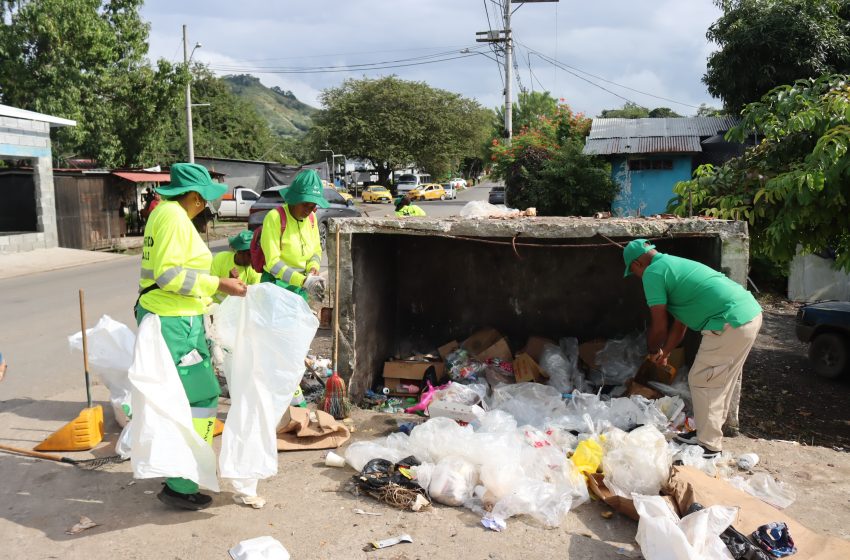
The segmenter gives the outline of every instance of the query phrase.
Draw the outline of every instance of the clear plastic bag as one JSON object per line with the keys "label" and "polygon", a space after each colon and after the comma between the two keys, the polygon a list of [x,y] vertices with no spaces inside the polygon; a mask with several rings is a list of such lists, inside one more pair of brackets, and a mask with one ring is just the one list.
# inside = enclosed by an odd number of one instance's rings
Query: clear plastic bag
{"label": "clear plastic bag", "polygon": [[644,332],[616,340],[609,340],[597,354],[596,359],[604,385],[622,385],[629,379],[634,377],[646,356],[646,338]]}
{"label": "clear plastic bag", "polygon": [[777,481],[767,473],[757,473],[748,479],[736,476],[729,479],[729,483],[741,490],[746,492],[779,509],[784,509],[790,506],[796,499],[796,494],[782,483]]}
{"label": "clear plastic bag", "polygon": [[705,450],[701,447],[696,445],[681,445],[671,441],[668,445],[673,455],[673,461],[682,461],[682,464],[696,468],[700,470],[709,476],[713,477],[728,478],[732,472],[732,455],[726,452],[721,453],[710,459],[704,457]]}
{"label": "clear plastic bag", "polygon": [[540,356],[540,367],[549,377],[547,384],[557,389],[562,393],[570,393],[574,390],[573,379],[573,366],[570,362],[568,356],[562,351],[560,347],[553,344],[546,344],[543,349]]}
{"label": "clear plastic bag", "polygon": [[478,471],[475,465],[460,457],[446,457],[434,466],[430,473],[427,489],[432,500],[448,506],[461,506],[471,497],[478,480]]}
{"label": "clear plastic bag", "polygon": [[[123,407],[130,408],[132,386],[128,378],[128,370],[132,364],[136,336],[129,327],[113,319],[107,315],[103,315],[95,326],[86,330],[88,357],[90,371],[100,377],[110,392],[110,401],[118,424],[123,427],[127,424],[128,418]],[[78,332],[68,337],[69,347],[82,353],[82,333]]]}
{"label": "clear plastic bag", "polygon": [[637,533],[635,538],[646,560],[731,560],[732,557],[719,535],[736,520],[737,508],[722,506],[713,506],[692,513],[681,519],[673,512],[662,497],[632,494],[635,508],[640,517]]}
{"label": "clear plastic bag", "polygon": [[520,426],[526,424],[542,429],[547,420],[565,415],[566,408],[560,391],[553,387],[536,383],[519,383],[512,385],[503,385],[494,389],[489,404],[490,408],[502,410],[512,415]]}
{"label": "clear plastic bag", "polygon": [[[412,454],[406,445],[406,438],[408,437],[403,434],[392,434],[405,437],[405,439],[396,438],[392,440],[388,438],[381,440],[360,441],[350,444],[346,450],[344,456],[347,463],[359,473],[367,463],[374,459],[383,459],[395,463]],[[403,441],[405,445],[400,445]]]}
{"label": "clear plastic bag", "polygon": [[460,216],[464,218],[470,218],[474,219],[483,218],[508,216],[514,214],[519,215],[519,211],[509,209],[503,205],[493,205],[484,201],[471,201],[464,206],[460,212]]}
{"label": "clear plastic bag", "polygon": [[604,445],[606,449],[603,459],[603,470],[606,474],[605,483],[612,492],[619,496],[627,498],[633,493],[649,495],[657,495],[668,477],[672,463],[672,458],[663,435],[654,426],[646,425],[627,433],[614,429],[605,434]]}

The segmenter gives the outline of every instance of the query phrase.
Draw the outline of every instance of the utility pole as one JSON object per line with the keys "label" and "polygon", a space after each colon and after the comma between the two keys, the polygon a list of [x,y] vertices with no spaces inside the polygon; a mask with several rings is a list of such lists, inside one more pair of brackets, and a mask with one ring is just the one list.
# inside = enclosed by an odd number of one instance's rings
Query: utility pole
{"label": "utility pole", "polygon": [[505,107],[505,131],[504,135],[506,144],[510,146],[512,137],[512,92],[513,68],[512,64],[513,52],[511,23],[512,9],[512,3],[517,4],[551,2],[556,2],[560,0],[512,0],[503,0],[503,21],[504,29],[475,33],[479,36],[486,36],[482,38],[476,38],[476,42],[504,43],[505,58],[504,67],[505,81],[504,85]]}
{"label": "utility pole", "polygon": [[187,32],[187,25],[182,25],[183,37],[183,45],[184,63],[188,78],[185,95],[186,113],[187,143],[188,163],[194,163],[193,129],[192,116],[191,89],[191,75],[189,65],[189,56]]}

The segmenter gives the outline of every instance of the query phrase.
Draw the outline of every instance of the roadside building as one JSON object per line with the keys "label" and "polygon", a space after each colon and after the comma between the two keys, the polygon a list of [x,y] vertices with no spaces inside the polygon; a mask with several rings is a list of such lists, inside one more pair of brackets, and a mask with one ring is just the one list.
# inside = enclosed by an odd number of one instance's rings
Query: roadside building
{"label": "roadside building", "polygon": [[663,213],[673,195],[673,188],[677,182],[689,180],[697,167],[706,163],[718,165],[742,153],[744,148],[743,144],[729,143],[724,138],[725,133],[739,122],[736,117],[683,117],[685,118],[594,119],[584,150],[584,154],[603,156],[611,162],[613,179],[620,187],[620,192],[613,204],[613,214],[620,216],[645,216]]}

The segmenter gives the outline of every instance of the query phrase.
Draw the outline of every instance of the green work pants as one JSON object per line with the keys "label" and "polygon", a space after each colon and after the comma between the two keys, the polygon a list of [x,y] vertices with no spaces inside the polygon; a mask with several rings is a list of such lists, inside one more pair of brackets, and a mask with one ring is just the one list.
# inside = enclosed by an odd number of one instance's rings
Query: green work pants
{"label": "green work pants", "polygon": [[297,287],[282,281],[276,278],[266,271],[263,271],[261,278],[261,282],[270,282],[275,284],[302,297],[305,301],[309,303],[308,294],[306,290],[302,287]]}
{"label": "green work pants", "polygon": [[[200,437],[211,445],[212,443],[220,387],[212,366],[209,347],[206,339],[203,315],[183,317],[160,316],[161,332],[175,365],[191,408],[193,427]],[[182,478],[169,478],[165,482],[173,491],[184,494],[194,494],[200,490],[196,482]],[[199,363],[188,366],[179,365],[183,358],[194,350],[203,358]],[[150,312],[139,305],[135,308],[137,324]]]}

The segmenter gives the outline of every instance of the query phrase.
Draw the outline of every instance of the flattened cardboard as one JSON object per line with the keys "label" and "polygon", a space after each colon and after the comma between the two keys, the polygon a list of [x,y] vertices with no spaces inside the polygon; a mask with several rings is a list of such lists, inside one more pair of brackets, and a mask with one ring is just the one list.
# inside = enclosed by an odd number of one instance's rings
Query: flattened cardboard
{"label": "flattened cardboard", "polygon": [[528,340],[524,348],[518,353],[524,353],[529,355],[535,362],[539,363],[542,352],[546,344],[558,345],[555,341],[541,336],[531,336]]}
{"label": "flattened cardboard", "polygon": [[445,365],[441,362],[419,362],[397,361],[389,361],[384,363],[383,373],[383,377],[388,378],[422,380],[428,368],[432,366],[436,369],[437,378],[440,379],[445,375]]}
{"label": "flattened cardboard", "polygon": [[[600,473],[594,473],[587,476],[588,488],[591,493],[595,495],[610,507],[616,511],[636,521],[639,521],[639,516],[635,508],[632,500],[618,496],[611,491],[604,483],[604,474]],[[674,512],[679,514],[679,509],[676,501],[669,496],[662,496]]]}
{"label": "flattened cardboard", "polygon": [[645,385],[652,381],[660,382],[670,386],[676,375],[676,369],[671,366],[661,366],[647,359],[643,362],[634,378],[636,382]]}
{"label": "flattened cardboard", "polygon": [[659,399],[663,397],[664,395],[658,391],[650,387],[641,384],[634,380],[631,380],[628,384],[626,396],[639,395],[651,400]]}
{"label": "flattened cardboard", "polygon": [[337,448],[350,439],[350,433],[347,427],[334,419],[331,415],[319,410],[313,410],[297,407],[290,407],[287,412],[289,420],[277,429],[277,451],[290,451],[328,449]]}
{"label": "flattened cardboard", "polygon": [[607,342],[607,340],[600,339],[585,342],[579,345],[579,357],[589,369],[598,369],[598,364],[596,361],[597,352],[603,348]]}

